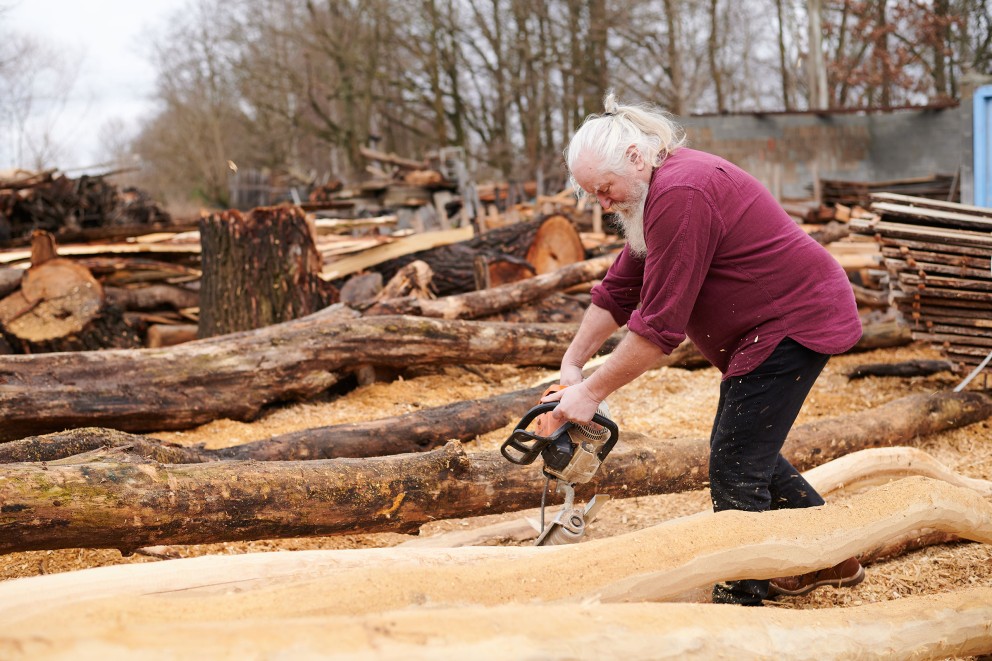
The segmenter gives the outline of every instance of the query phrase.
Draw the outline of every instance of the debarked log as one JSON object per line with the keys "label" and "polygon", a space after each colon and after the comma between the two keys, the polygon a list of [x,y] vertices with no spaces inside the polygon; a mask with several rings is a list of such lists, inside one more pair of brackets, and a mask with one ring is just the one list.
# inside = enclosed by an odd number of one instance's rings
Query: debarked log
{"label": "debarked log", "polygon": [[[708,604],[512,604],[489,607],[414,608],[355,616],[302,614],[305,595],[293,600],[300,606],[301,615],[241,617],[214,612],[202,619],[171,619],[170,585],[161,591],[130,599],[116,609],[111,602],[86,604],[87,619],[71,620],[69,612],[55,612],[57,620],[35,620],[12,626],[0,641],[0,654],[10,661],[41,661],[82,658],[99,648],[101,661],[130,661],[136,658],[230,658],[232,650],[247,648],[263,658],[281,657],[290,649],[294,656],[339,661],[402,659],[409,661],[497,661],[526,658],[598,661],[605,659],[651,659],[655,661],[764,661],[770,658],[845,661],[856,658],[913,661],[970,658],[984,659],[992,649],[992,640],[987,623],[992,617],[992,588],[977,587],[934,596],[915,596],[851,607],[799,609],[740,608]],[[592,621],[594,626],[574,627],[566,643],[548,634],[549,622]],[[129,620],[126,627],[111,625],[125,611]],[[147,611],[164,615],[152,620]],[[134,623],[135,611],[143,617]]]}
{"label": "debarked log", "polygon": [[[411,532],[427,521],[515,511],[538,506],[544,482],[537,464],[523,468],[509,463],[495,450],[467,452],[455,442],[430,452],[369,459],[340,459],[291,462],[218,462],[184,465],[161,464],[139,458],[129,460],[122,447],[87,462],[7,464],[0,469],[0,553],[74,547],[117,548],[125,552],[149,545],[197,543],[364,532]],[[785,453],[800,470],[861,448],[910,443],[921,435],[986,419],[992,412],[991,400],[977,393],[946,393],[933,397],[915,395],[836,421],[796,427],[787,442]],[[577,498],[587,500],[595,493],[632,497],[701,488],[707,481],[708,442],[704,439],[680,441],[651,439],[638,434],[625,434],[594,481],[577,489]]]}
{"label": "debarked log", "polygon": [[443,363],[462,364],[500,363],[557,367],[575,331],[575,325],[454,321],[402,316],[357,318],[354,311],[331,307],[309,316],[259,329],[161,348],[0,357],[0,441],[77,427],[104,426],[131,432],[185,429],[223,417],[239,420],[253,420],[265,405],[312,397],[339,381],[340,374],[357,365],[405,366]]}
{"label": "debarked log", "polygon": [[[868,655],[899,659],[938,658],[991,652],[989,589],[982,587],[951,594],[902,599],[859,607],[810,611],[735,608],[724,605],[651,604],[718,581],[782,576],[827,567],[881,541],[920,527],[931,527],[992,544],[992,506],[974,492],[924,478],[909,478],[860,495],[846,505],[756,513],[729,511],[677,519],[623,536],[547,548],[379,549],[217,556],[103,568],[10,581],[0,587],[3,650],[24,658],[64,657],[97,648],[123,658],[141,648],[181,656],[252,642],[254,649],[331,649],[342,658],[514,658],[540,651],[542,657],[613,658],[619,648],[634,658],[800,658],[814,650],[816,658],[843,659]],[[549,641],[548,622],[570,620],[594,622],[562,640]]]}

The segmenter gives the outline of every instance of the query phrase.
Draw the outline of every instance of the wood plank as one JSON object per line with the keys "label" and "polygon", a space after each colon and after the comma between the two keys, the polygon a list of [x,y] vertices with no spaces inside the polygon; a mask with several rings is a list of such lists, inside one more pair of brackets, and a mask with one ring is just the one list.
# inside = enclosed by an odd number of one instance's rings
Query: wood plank
{"label": "wood plank", "polygon": [[389,260],[416,252],[471,239],[475,230],[470,226],[453,229],[420,233],[396,240],[388,244],[375,247],[353,256],[337,260],[325,265],[320,278],[330,281]]}
{"label": "wood plank", "polygon": [[987,230],[992,229],[992,218],[987,217],[944,210],[938,210],[884,202],[876,202],[871,205],[871,210],[880,213],[883,217],[894,222],[892,216],[928,221],[928,226],[935,224],[957,228]]}
{"label": "wood plank", "polygon": [[870,194],[870,199],[885,202],[937,209],[988,217],[992,220],[992,208],[958,203],[947,201],[888,192],[875,192]]}
{"label": "wood plank", "polygon": [[[184,255],[201,254],[200,244],[184,244],[180,245],[153,243],[144,244],[130,243],[113,243],[111,244],[81,245],[68,245],[58,247],[58,253],[60,257],[103,255],[138,254],[151,254],[162,255],[169,254]],[[7,264],[12,264],[30,259],[30,250],[11,250],[0,253],[0,263]]]}
{"label": "wood plank", "polygon": [[942,276],[957,277],[970,280],[987,280],[992,281],[992,272],[987,268],[981,269],[927,262],[917,261],[910,263],[903,259],[887,258],[884,263],[890,272],[907,271],[918,275],[923,274],[929,280],[934,276]]}
{"label": "wood plank", "polygon": [[879,240],[883,248],[887,247],[897,249],[917,250],[950,255],[957,255],[989,259],[992,254],[992,250],[982,247],[969,246],[944,242],[937,242],[917,241],[905,238],[897,239],[881,236]]}
{"label": "wood plank", "polygon": [[881,251],[884,258],[903,260],[909,268],[916,268],[914,263],[926,263],[969,268],[981,270],[992,275],[990,268],[990,255],[984,255],[980,257],[951,253],[912,249],[905,247],[883,246]]}
{"label": "wood plank", "polygon": [[901,272],[899,276],[900,284],[904,284],[910,287],[937,288],[951,289],[959,293],[970,292],[992,292],[992,281],[984,281],[961,278],[934,276],[921,277],[911,273]]}
{"label": "wood plank", "polygon": [[942,242],[981,247],[992,248],[992,237],[989,233],[960,229],[946,229],[876,220],[852,219],[849,224],[854,232],[866,234],[882,234],[890,237],[920,240],[936,239]]}

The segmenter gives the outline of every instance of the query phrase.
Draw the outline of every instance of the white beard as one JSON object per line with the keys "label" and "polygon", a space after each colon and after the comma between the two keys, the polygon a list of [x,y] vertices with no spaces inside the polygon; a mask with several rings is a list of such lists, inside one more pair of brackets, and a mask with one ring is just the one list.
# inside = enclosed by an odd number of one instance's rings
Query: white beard
{"label": "white beard", "polygon": [[629,251],[635,258],[644,259],[648,253],[644,233],[644,208],[649,187],[648,183],[638,181],[633,184],[633,198],[623,202],[615,202],[612,206],[611,210],[622,225],[627,242]]}

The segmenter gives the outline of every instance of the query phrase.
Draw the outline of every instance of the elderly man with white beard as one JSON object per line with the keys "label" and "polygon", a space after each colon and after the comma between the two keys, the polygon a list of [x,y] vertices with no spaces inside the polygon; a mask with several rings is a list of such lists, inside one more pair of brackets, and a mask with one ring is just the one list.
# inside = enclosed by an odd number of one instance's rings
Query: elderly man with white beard
{"label": "elderly man with white beard", "polygon": [[[559,400],[554,417],[587,424],[605,397],[638,377],[689,336],[701,353],[722,372],[719,401],[711,432],[709,474],[714,511],[817,507],[825,501],[781,454],[782,446],[813,384],[831,355],[851,349],[863,332],[849,279],[834,258],[795,223],[759,181],[725,159],[686,147],[683,130],[663,111],[644,106],[620,105],[611,93],[605,100],[605,113],[589,117],[574,135],[564,155],[577,192],[595,196],[605,211],[615,213],[625,229],[626,245],[601,283],[592,289],[592,302],[561,363],[561,384],[568,387],[544,397],[543,402]],[[803,575],[767,580],[728,581],[713,586],[714,602],[761,606],[768,597],[803,594],[822,586],[848,587],[862,582],[865,571],[854,557],[837,565]],[[625,324],[630,331],[609,358],[586,380],[581,369],[611,334]]]}

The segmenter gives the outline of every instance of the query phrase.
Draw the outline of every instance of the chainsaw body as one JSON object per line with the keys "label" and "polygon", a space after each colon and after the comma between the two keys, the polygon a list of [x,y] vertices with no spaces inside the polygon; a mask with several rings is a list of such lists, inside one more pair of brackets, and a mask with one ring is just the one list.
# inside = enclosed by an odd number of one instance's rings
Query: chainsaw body
{"label": "chainsaw body", "polygon": [[[557,401],[536,405],[523,417],[511,435],[502,445],[501,452],[506,459],[518,465],[530,465],[540,456],[544,463],[543,472],[549,477],[573,485],[590,481],[618,440],[619,432],[616,424],[607,417],[608,410],[604,402],[593,418],[593,425],[580,425],[567,421],[549,433],[546,429],[555,423],[549,413],[557,407]],[[528,427],[539,418],[536,431],[527,431]]]}
{"label": "chainsaw body", "polygon": [[[550,414],[559,402],[550,402],[535,406],[524,416],[501,448],[502,455],[513,464],[529,465],[541,457],[544,464],[542,471],[546,477],[557,481],[557,490],[564,493],[565,501],[557,516],[548,526],[544,527],[544,505],[542,497],[540,534],[534,544],[540,546],[577,543],[585,533],[585,525],[594,519],[599,509],[610,497],[602,494],[595,495],[584,508],[574,504],[574,485],[590,481],[615,445],[619,436],[618,426],[608,417],[608,409],[604,401],[593,418],[592,424],[580,425],[567,421],[555,427],[556,419]],[[527,431],[533,423],[535,431]],[[562,388],[557,386],[547,392]]]}

